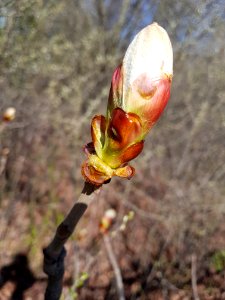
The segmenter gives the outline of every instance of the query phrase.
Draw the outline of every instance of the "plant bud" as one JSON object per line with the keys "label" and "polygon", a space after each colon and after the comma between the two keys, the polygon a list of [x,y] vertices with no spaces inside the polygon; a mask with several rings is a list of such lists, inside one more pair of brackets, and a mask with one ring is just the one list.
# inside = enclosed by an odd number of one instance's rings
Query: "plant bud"
{"label": "plant bud", "polygon": [[85,151],[89,159],[82,165],[82,173],[85,179],[93,184],[100,185],[114,176],[124,177],[129,179],[134,175],[135,169],[128,165],[128,162],[138,156],[143,149],[145,136],[160,117],[169,99],[173,72],[173,55],[171,43],[167,32],[155,22],[139,32],[129,46],[122,63],[114,72],[112,79],[108,102],[107,113],[106,117],[102,116],[95,116],[92,120],[91,126],[92,142],[87,145]]}
{"label": "plant bud", "polygon": [[8,107],[10,108],[7,108],[3,114],[3,121],[8,122],[9,122],[15,119],[16,111],[16,109],[12,107]]}

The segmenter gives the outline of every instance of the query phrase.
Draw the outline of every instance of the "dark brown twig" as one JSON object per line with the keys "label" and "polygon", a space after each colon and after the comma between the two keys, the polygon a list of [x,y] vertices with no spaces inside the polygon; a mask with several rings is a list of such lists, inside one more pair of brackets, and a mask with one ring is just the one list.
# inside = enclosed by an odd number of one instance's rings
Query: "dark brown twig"
{"label": "dark brown twig", "polygon": [[64,267],[64,259],[66,255],[66,251],[64,246],[66,242],[75,230],[77,224],[82,216],[86,210],[89,202],[90,202],[90,197],[93,193],[98,187],[86,182],[82,191],[81,195],[78,200],[74,205],[64,220],[58,227],[54,237],[50,244],[43,250],[44,256],[44,265],[43,267],[44,271],[48,276],[48,282],[45,294],[45,300],[59,300],[62,292],[63,283]]}

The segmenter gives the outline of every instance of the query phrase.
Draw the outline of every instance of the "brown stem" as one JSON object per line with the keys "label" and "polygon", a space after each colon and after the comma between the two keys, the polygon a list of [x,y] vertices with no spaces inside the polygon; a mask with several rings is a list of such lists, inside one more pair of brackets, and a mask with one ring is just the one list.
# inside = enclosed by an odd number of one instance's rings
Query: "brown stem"
{"label": "brown stem", "polygon": [[48,281],[46,290],[45,295],[45,300],[59,300],[62,292],[63,283],[64,267],[64,259],[66,255],[66,251],[64,246],[66,242],[75,230],[77,224],[82,216],[86,210],[89,202],[90,202],[90,197],[93,193],[98,187],[95,186],[89,183],[85,182],[84,187],[80,196],[78,200],[74,205],[62,223],[58,227],[54,237],[50,244],[43,250],[44,256],[44,264],[43,268],[44,272],[48,275]]}

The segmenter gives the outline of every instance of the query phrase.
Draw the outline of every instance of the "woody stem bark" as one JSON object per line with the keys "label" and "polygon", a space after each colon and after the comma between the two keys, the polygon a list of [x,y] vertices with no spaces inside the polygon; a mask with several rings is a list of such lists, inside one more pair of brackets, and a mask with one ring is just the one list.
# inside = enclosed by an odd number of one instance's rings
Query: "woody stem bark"
{"label": "woody stem bark", "polygon": [[45,293],[45,300],[59,300],[62,292],[64,271],[64,261],[66,254],[65,243],[73,233],[80,219],[83,215],[86,210],[91,199],[94,191],[98,188],[90,183],[85,182],[84,187],[79,198],[63,221],[58,227],[56,231],[55,235],[53,239],[47,247],[43,249],[44,257],[44,263],[43,268],[44,272],[48,275],[48,280],[47,287]]}

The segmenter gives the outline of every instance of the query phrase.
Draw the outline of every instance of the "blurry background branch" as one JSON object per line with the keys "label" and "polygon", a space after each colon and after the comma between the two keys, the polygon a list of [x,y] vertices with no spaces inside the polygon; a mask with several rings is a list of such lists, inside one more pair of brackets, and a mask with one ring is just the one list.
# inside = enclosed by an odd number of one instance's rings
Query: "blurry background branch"
{"label": "blurry background branch", "polygon": [[125,300],[124,288],[120,268],[118,265],[116,258],[114,254],[110,239],[109,235],[107,234],[106,233],[103,237],[105,246],[106,248],[107,254],[113,269],[115,277],[117,289],[118,299],[121,300]]}

